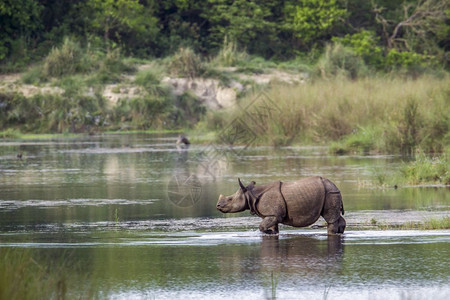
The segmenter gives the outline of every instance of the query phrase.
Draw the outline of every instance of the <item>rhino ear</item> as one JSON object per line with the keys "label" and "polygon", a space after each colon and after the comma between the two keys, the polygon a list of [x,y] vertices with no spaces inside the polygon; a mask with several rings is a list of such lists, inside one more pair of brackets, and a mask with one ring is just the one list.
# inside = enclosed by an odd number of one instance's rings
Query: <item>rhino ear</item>
{"label": "rhino ear", "polygon": [[252,190],[254,187],[256,183],[255,181],[251,181],[250,184],[245,188],[248,190]]}
{"label": "rhino ear", "polygon": [[238,178],[238,180],[240,187],[243,191],[244,192],[248,191],[247,190],[244,186],[240,180],[240,178]]}

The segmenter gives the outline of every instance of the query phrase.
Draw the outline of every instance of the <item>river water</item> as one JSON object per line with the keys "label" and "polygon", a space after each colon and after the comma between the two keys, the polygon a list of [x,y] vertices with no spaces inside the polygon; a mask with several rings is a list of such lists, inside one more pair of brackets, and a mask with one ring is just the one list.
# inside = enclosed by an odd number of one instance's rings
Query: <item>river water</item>
{"label": "river water", "polygon": [[[53,265],[55,261],[72,266],[66,290],[69,298],[155,299],[190,298],[227,299],[333,299],[448,299],[450,295],[450,230],[429,231],[409,230],[376,230],[375,225],[396,225],[450,216],[450,191],[448,187],[376,187],[372,182],[392,174],[403,162],[399,156],[330,156],[324,147],[230,147],[215,145],[192,145],[187,149],[175,147],[176,136],[168,134],[110,134],[106,135],[49,140],[3,141],[0,145],[0,259],[6,259],[2,253],[28,252],[39,266]],[[237,178],[262,184],[277,180],[288,181],[316,174],[331,179],[342,190],[348,228],[343,236],[327,237],[323,218],[309,228],[280,227],[279,236],[266,236],[257,231],[260,219],[246,212],[230,215],[221,214],[215,208],[219,194],[233,194],[238,188]]]}

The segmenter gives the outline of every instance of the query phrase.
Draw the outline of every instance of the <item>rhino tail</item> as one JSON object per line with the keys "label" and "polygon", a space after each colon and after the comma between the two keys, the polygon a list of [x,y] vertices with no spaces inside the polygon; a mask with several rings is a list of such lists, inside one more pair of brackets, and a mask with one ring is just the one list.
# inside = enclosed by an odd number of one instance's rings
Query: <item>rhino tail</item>
{"label": "rhino tail", "polygon": [[344,207],[342,199],[341,200],[341,205],[340,209],[343,216],[345,214]]}

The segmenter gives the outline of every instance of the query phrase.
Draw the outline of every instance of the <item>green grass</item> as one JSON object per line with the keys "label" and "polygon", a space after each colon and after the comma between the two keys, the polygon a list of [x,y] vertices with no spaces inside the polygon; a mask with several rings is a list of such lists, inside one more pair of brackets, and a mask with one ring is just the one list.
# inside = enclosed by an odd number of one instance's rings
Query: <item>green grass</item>
{"label": "green grass", "polygon": [[375,143],[379,140],[380,132],[381,127],[375,127],[360,127],[354,130],[355,132],[338,141],[331,143],[330,148],[330,152],[336,154],[359,153],[368,154],[375,149],[379,149]]}
{"label": "green grass", "polygon": [[367,68],[364,62],[353,50],[338,43],[334,43],[326,46],[325,51],[318,61],[315,71],[316,75],[325,78],[345,77],[354,79],[366,74],[367,72]]}
{"label": "green grass", "polygon": [[[294,143],[304,144],[315,143],[330,145],[334,142],[340,142],[332,147],[335,152],[390,153],[410,153],[419,147],[427,152],[431,151],[438,152],[442,150],[447,142],[445,137],[450,127],[450,107],[449,103],[450,87],[450,77],[438,78],[427,76],[416,79],[394,78],[387,76],[379,76],[353,80],[344,78],[324,79],[316,79],[304,84],[297,85],[275,84],[264,90],[255,90],[240,101],[240,107],[250,106],[245,113],[240,109],[222,114],[221,116],[207,119],[210,123],[205,127],[214,128],[219,123],[224,123],[237,117],[242,116],[260,144],[283,145]],[[267,104],[271,109],[270,113],[261,112]],[[247,118],[246,113],[254,114],[255,118]],[[221,117],[225,121],[218,121]]]}
{"label": "green grass", "polygon": [[448,155],[444,154],[440,156],[435,156],[431,157],[426,155],[422,153],[419,153],[414,161],[407,163],[402,167],[401,172],[403,176],[405,183],[414,185],[425,184],[439,184],[450,185],[450,163],[448,159]]}
{"label": "green grass", "polygon": [[139,71],[136,75],[135,81],[134,82],[138,85],[145,87],[147,87],[155,85],[159,85],[165,74],[165,70],[164,66],[157,64],[151,64],[150,67],[144,70]]}
{"label": "green grass", "polygon": [[214,66],[223,67],[232,67],[242,63],[249,59],[249,55],[244,51],[238,50],[236,43],[232,41],[225,38],[224,42],[222,47],[216,56],[211,60],[210,64]]}
{"label": "green grass", "polygon": [[441,219],[432,218],[424,221],[423,225],[419,227],[422,229],[436,230],[437,229],[450,229],[450,217],[447,216]]}
{"label": "green grass", "polygon": [[192,49],[188,48],[180,48],[172,57],[168,58],[168,68],[172,76],[192,78],[199,77],[205,72],[204,63],[199,55],[195,53]]}
{"label": "green grass", "polygon": [[417,230],[441,230],[450,229],[450,217],[446,216],[442,218],[431,218],[427,219],[422,222],[407,222],[403,224],[396,226],[388,225],[384,224],[379,226],[383,229],[391,229],[412,230],[410,229]]}
{"label": "green grass", "polygon": [[354,226],[350,225],[349,229],[350,228],[358,230],[367,230],[368,228],[374,230],[443,230],[450,229],[450,216],[445,216],[441,218],[428,218],[421,221],[411,221],[399,224],[391,224],[388,222],[378,220],[373,218],[362,224],[358,224]]}
{"label": "green grass", "polygon": [[17,138],[21,137],[21,135],[20,131],[17,130],[12,128],[10,128],[3,131],[0,131],[0,137],[3,138],[17,139]]}
{"label": "green grass", "polygon": [[187,131],[184,129],[150,129],[148,130],[130,130],[114,131],[116,130],[110,131],[106,131],[103,133],[108,134],[137,134],[141,133],[150,134],[164,134],[175,133],[173,134],[181,133]]}
{"label": "green grass", "polygon": [[23,133],[18,130],[14,129],[8,129],[4,131],[0,131],[0,138],[9,139],[23,139],[28,140],[37,139],[41,140],[42,139],[51,139],[64,138],[77,137],[81,135],[81,134],[68,133],[58,134],[43,134],[27,133]]}
{"label": "green grass", "polygon": [[[256,143],[277,146],[293,144],[321,144],[329,146],[333,153],[402,153],[411,154],[419,148],[426,152],[440,153],[450,142],[450,75],[435,77],[429,75],[413,78],[389,74],[360,77],[364,70],[354,58],[354,53],[338,45],[329,48],[316,66],[324,76],[310,76],[305,84],[289,85],[279,81],[266,86],[258,86],[254,83],[241,81],[247,90],[238,94],[240,107],[253,106],[243,113],[242,109],[217,113],[206,112],[192,94],[186,93],[181,96],[174,96],[167,87],[161,86],[160,81],[166,74],[192,78],[202,76],[219,80],[225,87],[233,80],[240,80],[234,70],[255,74],[274,69],[314,73],[313,63],[306,64],[300,60],[278,63],[251,56],[240,50],[233,43],[225,41],[223,48],[215,57],[208,61],[188,48],[182,48],[172,56],[162,60],[146,61],[123,57],[119,49],[104,53],[87,48],[83,50],[74,40],[66,39],[62,45],[54,49],[43,62],[30,69],[22,78],[23,82],[40,85],[46,82],[65,91],[63,95],[45,98],[36,95],[34,99],[14,99],[10,96],[12,104],[7,106],[6,118],[0,118],[2,128],[15,127],[24,132],[53,132],[82,131],[94,125],[101,130],[106,130],[124,125],[133,129],[151,129],[189,127],[203,128],[206,132],[219,130],[234,118],[260,112],[265,103],[253,103],[262,94],[275,107],[270,114],[261,113],[254,119],[246,119],[247,124],[256,138]],[[101,92],[105,85],[110,83],[138,85],[142,93],[131,99],[120,100],[114,108],[105,105],[105,99],[101,99]],[[40,106],[50,102],[67,108],[51,107],[42,115],[53,120],[43,120]],[[142,63],[151,66],[138,72],[136,65]],[[137,75],[130,83],[130,75]]]}

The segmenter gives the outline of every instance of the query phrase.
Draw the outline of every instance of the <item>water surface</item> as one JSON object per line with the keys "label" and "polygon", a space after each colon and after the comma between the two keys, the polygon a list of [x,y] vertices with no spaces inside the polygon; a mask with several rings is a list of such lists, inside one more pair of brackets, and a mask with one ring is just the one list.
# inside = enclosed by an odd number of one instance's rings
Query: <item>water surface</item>
{"label": "water surface", "polygon": [[[39,264],[48,265],[56,258],[69,261],[77,266],[76,282],[68,287],[68,294],[75,297],[86,294],[81,287],[92,284],[100,297],[117,298],[233,298],[252,299],[256,298],[343,299],[421,299],[425,298],[446,299],[450,296],[450,231],[357,230],[362,227],[370,228],[373,223],[398,224],[448,216],[450,208],[449,189],[444,187],[376,188],[372,183],[377,176],[388,176],[403,163],[402,158],[394,156],[329,156],[324,147],[290,147],[274,149],[270,147],[231,148],[217,145],[192,145],[188,150],[175,147],[175,135],[136,134],[132,135],[108,135],[50,140],[18,141],[4,141],[0,145],[0,252],[28,249]],[[231,194],[238,189],[237,178],[262,184],[277,180],[287,181],[317,174],[331,179],[342,191],[349,228],[342,237],[326,237],[322,219],[318,221],[319,227],[301,229],[282,226],[279,237],[265,236],[258,232],[259,219],[246,212],[233,215],[225,215],[214,209],[219,194]],[[22,159],[17,159],[17,153],[23,153]]]}

